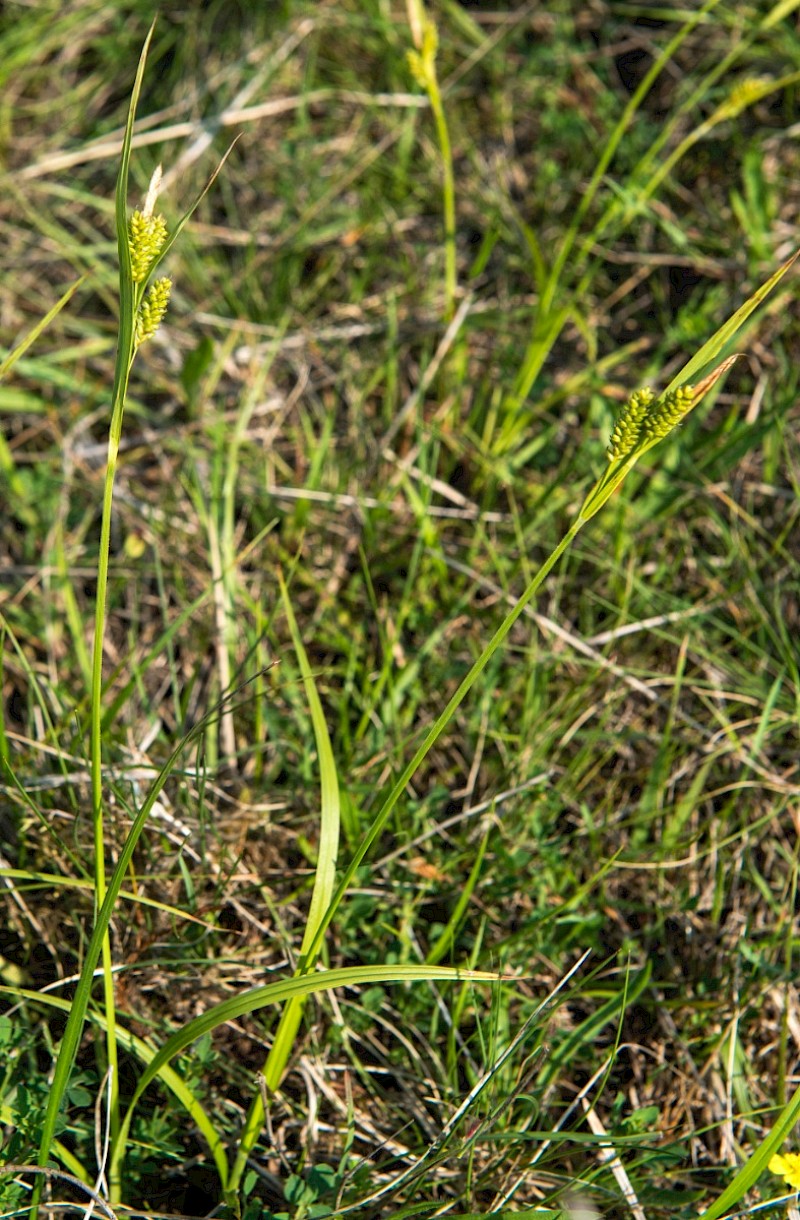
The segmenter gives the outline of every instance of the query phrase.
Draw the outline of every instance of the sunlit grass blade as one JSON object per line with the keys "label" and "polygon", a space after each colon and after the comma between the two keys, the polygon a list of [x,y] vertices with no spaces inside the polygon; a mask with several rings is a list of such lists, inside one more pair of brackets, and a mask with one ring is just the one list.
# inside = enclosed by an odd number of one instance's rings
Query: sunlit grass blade
{"label": "sunlit grass blade", "polygon": [[[322,706],[283,575],[278,573],[280,593],[301,675],[312,721],[320,773],[320,828],[317,863],[313,889],[303,937],[297,974],[303,975],[313,968],[312,950],[318,929],[333,895],[340,834],[340,790],[335,761]],[[295,1041],[305,1002],[305,994],[289,999],[283,1011],[263,1073],[267,1090],[274,1092],[279,1087]],[[255,1092],[241,1135],[236,1159],[231,1173],[230,1192],[235,1194],[247,1164],[247,1160],[258,1137],[264,1120],[262,1096]]]}
{"label": "sunlit grass blade", "polygon": [[149,273],[150,277],[167,256],[178,237],[201,203],[206,196],[219,175],[225,163],[235,147],[239,138],[238,136],[231,143],[210,175],[203,188],[183,214],[170,228],[165,241],[157,256],[153,261]]}
{"label": "sunlit grass blade", "polygon": [[711,362],[734,337],[754,311],[764,301],[792,267],[800,255],[800,248],[768,278],[712,336],[676,374],[665,390],[665,394],[678,387],[691,381],[693,376]]}
{"label": "sunlit grass blade", "polygon": [[15,364],[69,302],[77,290],[84,284],[86,276],[82,276],[71,285],[59,300],[45,316],[32,327],[16,347],[6,355],[0,364],[0,381]]}
{"label": "sunlit grass blade", "polygon": [[[334,889],[340,837],[340,800],[339,781],[332,747],[322,706],[284,578],[278,573],[280,592],[310,711],[318,757],[320,777],[320,820],[318,854],[314,884],[301,949],[299,969],[306,972],[314,965],[309,958],[317,929],[328,906]],[[280,1056],[273,1046],[274,1062],[271,1054],[266,1073],[268,1088],[276,1088],[286,1063],[280,1063]]]}
{"label": "sunlit grass blade", "polygon": [[772,1129],[740,1169],[726,1188],[708,1208],[701,1213],[700,1220],[717,1220],[721,1217],[736,1210],[738,1204],[753,1187],[767,1168],[772,1157],[778,1153],[800,1119],[800,1090],[799,1088],[781,1113]]}
{"label": "sunlit grass blade", "polygon": [[[162,1065],[158,1073],[159,1081],[172,1093],[195,1124],[207,1143],[215,1164],[223,1191],[227,1185],[228,1165],[221,1137],[199,1099],[177,1071],[167,1065]],[[152,1063],[158,1050],[116,1022],[115,1029],[118,1044],[145,1065]],[[23,988],[0,986],[0,992],[20,1000],[25,1000],[66,1013],[70,1013],[70,1002],[59,997]],[[92,1010],[87,1017],[88,1021],[104,1029],[107,1025],[104,1014]],[[74,1167],[54,1145],[55,1152],[73,1172]],[[117,1146],[116,1157],[120,1162],[124,1151],[122,1146]]]}
{"label": "sunlit grass blade", "polygon": [[[27,882],[26,888],[39,885],[45,888],[53,888],[93,890],[93,882],[89,879],[80,879],[34,870],[0,866],[0,878],[7,878]],[[154,898],[120,889],[119,897],[122,901],[160,911],[166,914],[172,919],[185,921],[210,930],[216,925],[169,904]]]}
{"label": "sunlit grass blade", "polygon": [[[250,989],[210,1007],[206,1012],[181,1028],[167,1040],[154,1057],[139,1080],[122,1124],[120,1148],[124,1143],[135,1108],[145,1090],[159,1075],[163,1067],[205,1033],[271,1004],[284,1003],[334,988],[382,983],[432,981],[440,982],[451,981],[492,982],[509,981],[501,975],[488,972],[418,964],[389,965],[344,967],[287,979]],[[231,1175],[229,1190],[234,1190],[234,1180]]]}

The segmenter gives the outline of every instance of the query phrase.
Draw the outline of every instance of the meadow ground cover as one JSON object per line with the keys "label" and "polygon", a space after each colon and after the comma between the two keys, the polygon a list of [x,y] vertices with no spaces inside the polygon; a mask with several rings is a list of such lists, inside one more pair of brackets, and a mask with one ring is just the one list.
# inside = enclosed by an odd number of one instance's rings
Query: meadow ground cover
{"label": "meadow ground cover", "polygon": [[121,1214],[288,1216],[574,1215],[715,1217],[792,1194],[800,1017],[794,992],[800,714],[796,283],[800,2],[657,6],[621,1],[490,6],[454,3],[165,4],[143,59],[153,6],[79,1],[7,6],[0,15],[2,292],[0,627],[3,696],[0,723],[0,1106],[3,1215],[29,1210],[30,1193]]}

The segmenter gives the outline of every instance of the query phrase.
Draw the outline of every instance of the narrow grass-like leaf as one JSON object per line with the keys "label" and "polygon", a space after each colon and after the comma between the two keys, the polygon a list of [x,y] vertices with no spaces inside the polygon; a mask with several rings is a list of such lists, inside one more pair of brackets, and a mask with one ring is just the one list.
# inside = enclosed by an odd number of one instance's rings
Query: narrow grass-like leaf
{"label": "narrow grass-like leaf", "polygon": [[[340,798],[338,774],[323,709],[283,576],[279,572],[278,577],[281,596],[307,699],[313,727],[320,771],[320,825],[317,863],[313,890],[302,943],[299,970],[304,973],[313,967],[309,957],[317,931],[333,894],[340,839]],[[286,1057],[280,1062],[282,1055],[277,1050],[280,1029],[265,1071],[268,1088],[276,1089],[284,1070],[290,1046],[286,1048]],[[294,1008],[299,1022],[301,1001],[288,1005],[284,1017]]]}
{"label": "narrow grass-like leaf", "polygon": [[477,854],[468,878],[459,896],[453,911],[444,929],[426,956],[426,963],[431,964],[437,963],[452,947],[460,925],[480,876],[482,865],[489,839],[488,830],[484,835],[479,846]]}
{"label": "narrow grass-like leaf", "polygon": [[[311,900],[305,928],[297,974],[301,977],[312,968],[315,938],[333,894],[340,835],[340,790],[335,761],[322,706],[283,575],[278,573],[281,596],[311,715],[320,770],[321,810],[317,865]],[[305,1001],[304,994],[289,999],[282,1013],[264,1071],[267,1090],[274,1092],[279,1086],[295,1041]],[[263,1103],[259,1093],[255,1093],[241,1134],[236,1160],[231,1173],[230,1192],[236,1192],[263,1123]]]}
{"label": "narrow grass-like leaf", "polygon": [[133,352],[134,338],[135,288],[133,279],[128,227],[128,184],[133,128],[149,47],[154,31],[154,22],[148,32],[143,46],[131,95],[121,153],[115,193],[115,223],[119,268],[120,316],[112,411],[114,416],[119,415],[120,426],[125,389],[127,385]]}
{"label": "narrow grass-like leaf", "polygon": [[[165,1064],[159,1071],[159,1081],[170,1090],[193,1120],[206,1141],[215,1163],[223,1191],[227,1185],[228,1166],[222,1139],[195,1094],[174,1069]],[[151,1064],[158,1050],[116,1022],[115,1033],[119,1044],[146,1065]],[[71,1007],[70,1002],[59,997],[27,989],[0,986],[0,993],[26,1000],[68,1013]],[[89,1021],[104,1029],[108,1026],[103,1014],[97,1011],[90,1011],[86,1017]],[[59,1156],[69,1168],[74,1168],[59,1152]]]}
{"label": "narrow grass-like leaf", "polygon": [[156,776],[140,809],[133,821],[108,884],[102,905],[97,914],[92,935],[86,948],[83,963],[56,1061],[40,1142],[39,1164],[46,1164],[62,1102],[66,1092],[81,1036],[90,999],[94,975],[112,914],[137,843],[152,811],[153,807],[184,749],[190,744],[202,737],[218,709],[214,708],[208,715],[201,719],[174,749]]}
{"label": "narrow grass-like leaf", "polygon": [[731,341],[757,307],[765,300],[794,264],[800,255],[799,248],[786,262],[782,264],[702,346],[697,352],[678,372],[666,388],[664,395],[684,384],[690,383],[694,375],[715,359],[727,343]]}
{"label": "narrow grass-like leaf", "polygon": [[740,1201],[755,1184],[766,1169],[773,1155],[779,1152],[782,1146],[800,1118],[800,1089],[798,1089],[780,1115],[773,1128],[738,1172],[725,1190],[701,1215],[699,1220],[716,1220],[735,1209]]}
{"label": "narrow grass-like leaf", "polygon": [[85,281],[86,276],[82,276],[70,286],[64,294],[45,316],[33,326],[20,342],[0,363],[0,381],[6,374],[68,303],[76,291]]}
{"label": "narrow grass-like leaf", "polygon": [[[248,989],[215,1005],[174,1033],[155,1055],[138,1082],[121,1127],[120,1148],[124,1143],[136,1105],[149,1084],[159,1076],[165,1065],[205,1033],[271,1004],[289,1002],[293,999],[340,987],[395,982],[434,981],[457,981],[490,982],[513,981],[495,973],[418,964],[354,966],[313,973]],[[235,1189],[235,1181],[232,1175],[229,1189]]]}
{"label": "narrow grass-like leaf", "polygon": [[168,254],[181,232],[211,188],[239,139],[238,135],[231,143],[223,155],[201,191],[177,222],[170,228],[164,244],[153,261],[148,274],[149,280]]}
{"label": "narrow grass-like leaf", "polygon": [[[79,879],[32,870],[9,867],[1,867],[0,878],[7,878],[29,882],[25,889],[29,890],[36,887],[92,890],[93,882],[89,879]],[[174,919],[190,922],[209,930],[215,929],[218,924],[209,922],[164,902],[125,890],[120,890],[118,897],[123,901],[161,911]]]}

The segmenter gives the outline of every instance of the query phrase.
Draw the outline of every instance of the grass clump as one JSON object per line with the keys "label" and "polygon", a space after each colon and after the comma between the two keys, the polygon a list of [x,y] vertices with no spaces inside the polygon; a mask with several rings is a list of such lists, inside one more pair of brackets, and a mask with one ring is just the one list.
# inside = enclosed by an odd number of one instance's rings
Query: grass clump
{"label": "grass clump", "polygon": [[[14,526],[3,542],[2,876],[6,886],[0,1026],[5,1210],[28,1207],[30,1195],[191,1216],[221,1205],[244,1216],[537,1214],[717,1215],[769,1198],[765,1171],[791,1130],[797,717],[795,496],[794,154],[790,128],[798,44],[785,4],[745,14],[713,2],[657,17],[640,5],[486,15],[479,9],[328,5],[242,12],[211,4],[198,22],[165,14],[127,97],[149,14],[93,4],[0,29],[21,86],[1,103],[7,164],[4,418],[0,476]],[[207,149],[243,132],[208,194]],[[160,161],[165,181],[136,211]],[[178,200],[198,202],[176,222]]]}

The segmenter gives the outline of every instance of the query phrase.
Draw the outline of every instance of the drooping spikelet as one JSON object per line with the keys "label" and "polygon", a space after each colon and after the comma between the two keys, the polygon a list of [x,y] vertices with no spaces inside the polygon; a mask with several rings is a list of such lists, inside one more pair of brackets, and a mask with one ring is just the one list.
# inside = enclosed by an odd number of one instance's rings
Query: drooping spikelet
{"label": "drooping spikelet", "polygon": [[676,389],[659,401],[642,422],[641,433],[652,440],[664,438],[691,409],[695,402],[695,388],[689,384]]}
{"label": "drooping spikelet", "polygon": [[155,334],[167,310],[171,287],[171,281],[167,276],[154,281],[150,287],[138,310],[135,322],[135,344],[137,348],[142,343]]}
{"label": "drooping spikelet", "polygon": [[608,460],[612,461],[625,457],[632,451],[638,440],[650,405],[654,398],[652,389],[644,388],[632,393],[627,403],[620,413],[615,423],[607,450]]}
{"label": "drooping spikelet", "polygon": [[130,217],[128,241],[131,259],[133,282],[140,283],[146,279],[151,265],[163,246],[167,235],[167,224],[163,216],[159,214],[153,215],[137,210]]}

